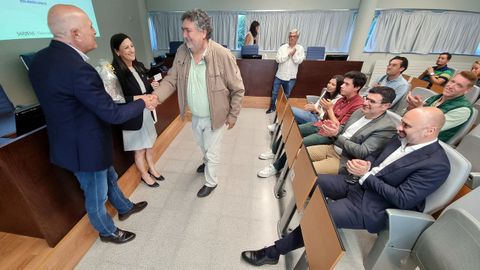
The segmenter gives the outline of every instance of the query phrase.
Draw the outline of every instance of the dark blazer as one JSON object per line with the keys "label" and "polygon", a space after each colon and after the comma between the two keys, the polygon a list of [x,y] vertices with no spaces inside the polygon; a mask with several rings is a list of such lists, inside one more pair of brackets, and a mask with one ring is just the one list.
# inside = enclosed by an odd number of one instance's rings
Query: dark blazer
{"label": "dark blazer", "polygon": [[83,60],[79,53],[69,46],[53,39],[48,47],[38,52],[33,60],[29,73],[30,79],[46,118],[49,139],[50,157],[52,163],[74,172],[81,171],[97,171],[106,169],[113,164],[112,142],[110,124],[120,124],[142,113],[145,106],[144,101],[140,100],[120,106],[115,104],[112,99],[105,91],[102,80],[94,68]]}
{"label": "dark blazer", "polygon": [[[385,228],[387,217],[385,211],[388,208],[392,208],[419,211],[423,211],[425,204],[425,198],[436,190],[444,183],[450,172],[450,164],[447,155],[439,143],[436,142],[414,151],[390,164],[374,176],[369,176],[364,182],[362,187],[365,191],[363,196],[361,209],[364,220],[364,224],[366,229],[371,232],[377,232]],[[396,135],[387,145],[377,158],[366,158],[372,162],[372,168],[377,166],[399,147],[401,143]]]}
{"label": "dark blazer", "polygon": [[[116,75],[119,80],[126,103],[133,102],[134,96],[143,94],[141,90],[140,86],[137,81],[133,75],[130,71],[121,72],[119,66],[113,64],[115,71]],[[121,124],[121,128],[124,130],[138,130],[142,127],[143,123],[143,113]],[[143,82],[146,89],[146,94],[149,94],[153,92],[153,89],[149,83],[148,83],[146,74],[137,69],[136,70]]]}

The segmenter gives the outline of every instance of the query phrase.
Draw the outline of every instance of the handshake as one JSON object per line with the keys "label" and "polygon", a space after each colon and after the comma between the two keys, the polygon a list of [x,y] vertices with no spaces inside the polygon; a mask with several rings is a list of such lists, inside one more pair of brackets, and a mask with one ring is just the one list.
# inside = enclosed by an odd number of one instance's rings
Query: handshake
{"label": "handshake", "polygon": [[156,108],[159,103],[158,97],[156,95],[152,94],[146,94],[148,95],[143,95],[139,96],[139,98],[144,100],[145,104],[145,108],[151,111],[152,111]]}

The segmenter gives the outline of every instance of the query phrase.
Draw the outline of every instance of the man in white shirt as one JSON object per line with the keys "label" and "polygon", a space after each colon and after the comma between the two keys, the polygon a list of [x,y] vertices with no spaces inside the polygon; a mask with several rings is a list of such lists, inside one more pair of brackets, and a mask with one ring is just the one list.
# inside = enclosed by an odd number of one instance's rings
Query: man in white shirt
{"label": "man in white shirt", "polygon": [[[317,179],[317,183],[327,200],[327,207],[337,228],[366,229],[372,233],[377,233],[385,228],[387,220],[385,209],[390,208],[423,211],[426,197],[435,191],[444,183],[450,172],[450,164],[445,152],[437,139],[439,132],[445,121],[443,114],[439,109],[431,107],[413,109],[406,113],[398,127],[398,137],[394,137],[378,157],[369,157],[364,160],[354,159],[347,162],[348,175],[330,175],[320,174]],[[242,258],[250,264],[258,266],[265,264],[274,264],[278,263],[279,256],[304,246],[301,229],[298,227],[290,233],[270,246],[259,250],[242,252]]]}
{"label": "man in white shirt", "polygon": [[280,47],[277,52],[276,59],[278,66],[274,81],[270,106],[266,113],[270,113],[276,110],[276,100],[278,93],[280,85],[282,85],[284,92],[287,97],[289,96],[296,82],[296,78],[298,70],[298,66],[302,63],[305,58],[305,54],[303,46],[297,44],[298,39],[300,32],[296,29],[292,29],[289,33],[288,42]]}

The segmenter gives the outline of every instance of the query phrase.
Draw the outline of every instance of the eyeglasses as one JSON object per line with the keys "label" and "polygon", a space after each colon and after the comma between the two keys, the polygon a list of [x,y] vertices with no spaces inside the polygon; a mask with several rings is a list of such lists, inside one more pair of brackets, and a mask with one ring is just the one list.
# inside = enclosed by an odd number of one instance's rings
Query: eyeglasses
{"label": "eyeglasses", "polygon": [[367,97],[368,96],[364,96],[363,98],[364,100],[369,102],[371,104],[383,104],[382,100],[381,102],[380,100],[379,102]]}
{"label": "eyeglasses", "polygon": [[295,35],[290,35],[287,37],[292,38],[297,38],[299,36]]}

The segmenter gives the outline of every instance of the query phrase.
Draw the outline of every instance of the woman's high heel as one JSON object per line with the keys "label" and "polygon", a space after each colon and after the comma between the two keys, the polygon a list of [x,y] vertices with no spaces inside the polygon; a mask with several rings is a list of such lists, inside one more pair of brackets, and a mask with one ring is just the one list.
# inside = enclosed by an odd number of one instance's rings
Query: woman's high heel
{"label": "woman's high heel", "polygon": [[148,173],[152,176],[151,177],[158,181],[162,181],[166,179],[161,175],[158,177],[154,176],[151,172]]}
{"label": "woman's high heel", "polygon": [[150,187],[153,188],[159,187],[160,186],[157,182],[151,183],[153,184],[148,184],[142,177],[141,179],[144,183],[145,184]]}

